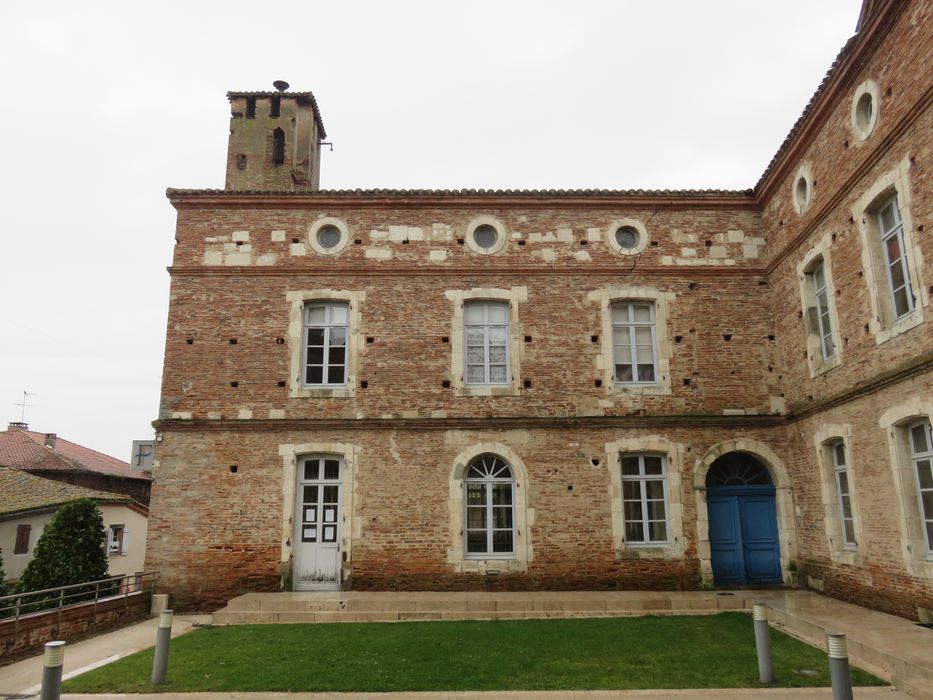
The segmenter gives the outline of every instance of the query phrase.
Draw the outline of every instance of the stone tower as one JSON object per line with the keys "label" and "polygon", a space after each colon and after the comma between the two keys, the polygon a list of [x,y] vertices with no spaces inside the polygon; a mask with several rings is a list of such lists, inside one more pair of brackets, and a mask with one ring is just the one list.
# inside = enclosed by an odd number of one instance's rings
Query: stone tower
{"label": "stone tower", "polygon": [[316,101],[311,92],[287,92],[289,85],[283,81],[275,81],[276,92],[228,92],[227,96],[231,104],[231,115],[225,186],[226,190],[289,191],[315,191],[319,189],[320,143],[326,136]]}

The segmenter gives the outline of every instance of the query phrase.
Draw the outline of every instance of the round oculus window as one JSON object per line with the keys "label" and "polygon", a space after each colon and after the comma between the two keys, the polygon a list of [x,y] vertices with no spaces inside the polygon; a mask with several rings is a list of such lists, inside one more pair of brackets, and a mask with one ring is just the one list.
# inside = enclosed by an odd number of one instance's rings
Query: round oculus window
{"label": "round oculus window", "polygon": [[617,244],[623,249],[631,249],[636,248],[639,241],[640,233],[635,227],[628,225],[622,225],[615,232],[615,239]]}
{"label": "round oculus window", "polygon": [[809,185],[805,177],[800,176],[797,181],[795,191],[795,196],[798,206],[802,209],[806,207],[809,202],[810,195],[809,190]]}
{"label": "round oculus window", "polygon": [[324,249],[329,250],[339,245],[341,238],[341,233],[339,229],[332,225],[326,225],[319,229],[316,236],[318,244]]}
{"label": "round oculus window", "polygon": [[857,101],[855,112],[855,118],[858,128],[864,132],[870,131],[872,124],[872,120],[874,109],[874,100],[873,95],[869,92],[864,92]]}
{"label": "round oculus window", "polygon": [[482,224],[473,231],[473,242],[481,249],[488,250],[494,247],[498,241],[499,237],[498,231],[492,225],[486,224]]}

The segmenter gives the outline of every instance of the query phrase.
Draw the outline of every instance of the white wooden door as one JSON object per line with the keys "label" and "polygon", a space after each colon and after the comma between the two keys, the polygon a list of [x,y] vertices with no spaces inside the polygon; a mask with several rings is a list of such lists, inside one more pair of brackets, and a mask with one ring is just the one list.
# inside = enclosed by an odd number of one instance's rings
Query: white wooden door
{"label": "white wooden door", "polygon": [[339,590],[341,561],[340,542],[342,515],[342,478],[344,466],[344,459],[335,455],[313,455],[302,458],[298,465],[295,518],[293,590]]}

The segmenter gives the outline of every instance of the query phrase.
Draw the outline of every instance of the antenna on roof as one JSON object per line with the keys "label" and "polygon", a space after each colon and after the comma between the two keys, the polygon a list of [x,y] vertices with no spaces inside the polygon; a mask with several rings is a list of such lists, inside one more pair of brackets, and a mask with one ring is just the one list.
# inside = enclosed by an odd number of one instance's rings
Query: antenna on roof
{"label": "antenna on roof", "polygon": [[273,85],[277,91],[282,92],[287,91],[290,86],[286,81],[280,80],[274,80]]}
{"label": "antenna on roof", "polygon": [[26,407],[34,406],[34,404],[28,404],[28,397],[39,395],[34,393],[29,393],[25,390],[23,390],[23,398],[22,402],[13,404],[21,407],[21,420],[20,422],[25,424],[25,411]]}

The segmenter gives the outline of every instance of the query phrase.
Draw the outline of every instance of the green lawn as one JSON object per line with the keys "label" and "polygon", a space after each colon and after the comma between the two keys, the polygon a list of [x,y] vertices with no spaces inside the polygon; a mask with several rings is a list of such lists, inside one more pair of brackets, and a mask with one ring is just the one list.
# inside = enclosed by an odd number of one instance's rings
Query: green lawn
{"label": "green lawn", "polygon": [[[702,688],[754,687],[758,685],[752,618],[743,613],[723,613],[712,616],[656,617],[587,619],[292,625],[250,625],[199,629],[172,641],[166,691],[396,691]],[[826,653],[772,630],[775,672],[778,686],[829,686]],[[65,682],[64,692],[148,692],[153,652],[149,649]],[[854,685],[885,685],[881,680],[853,668]]]}

